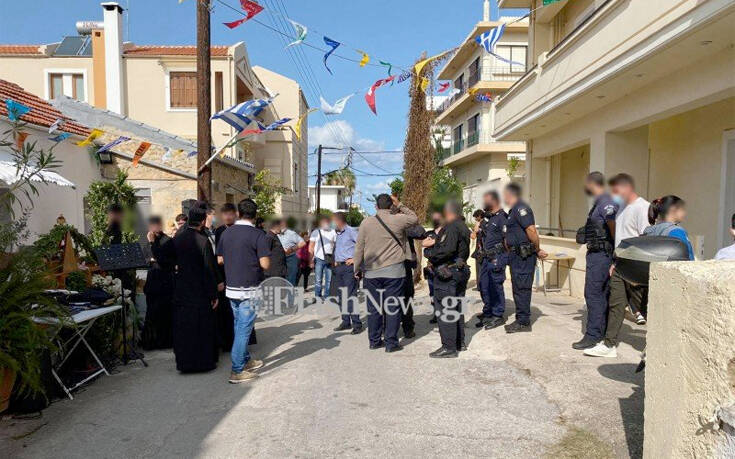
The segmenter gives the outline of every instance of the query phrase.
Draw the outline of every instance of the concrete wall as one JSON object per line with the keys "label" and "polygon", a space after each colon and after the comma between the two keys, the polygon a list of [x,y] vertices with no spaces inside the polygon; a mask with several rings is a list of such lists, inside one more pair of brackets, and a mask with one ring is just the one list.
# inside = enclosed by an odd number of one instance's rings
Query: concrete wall
{"label": "concrete wall", "polygon": [[735,403],[735,262],[709,262],[654,263],[651,272],[647,342],[647,356],[645,390],[644,458],[733,458],[734,449],[726,450],[726,433],[713,430],[709,420],[717,408]]}
{"label": "concrete wall", "polygon": [[0,78],[20,85],[28,92],[45,99],[49,97],[48,86],[48,73],[77,73],[85,75],[85,84],[87,96],[86,102],[94,105],[94,89],[92,57],[28,57],[0,56]]}
{"label": "concrete wall", "polygon": [[[33,197],[33,208],[28,221],[28,228],[31,234],[29,240],[24,242],[29,244],[35,241],[37,236],[47,232],[56,224],[56,220],[62,213],[68,223],[85,232],[84,203],[84,197],[87,193],[91,183],[103,178],[99,167],[94,159],[88,152],[86,148],[76,146],[74,142],[82,139],[74,136],[56,145],[53,152],[55,157],[60,163],[60,167],[52,170],[77,185],[74,189],[50,184],[37,184],[40,195]],[[26,142],[38,142],[36,148],[47,150],[55,144],[47,140],[48,133],[46,128],[35,129],[30,124],[25,127],[29,134]],[[0,133],[10,128],[9,123],[0,120]],[[20,216],[17,208],[16,217]],[[28,203],[23,196],[23,202]]]}

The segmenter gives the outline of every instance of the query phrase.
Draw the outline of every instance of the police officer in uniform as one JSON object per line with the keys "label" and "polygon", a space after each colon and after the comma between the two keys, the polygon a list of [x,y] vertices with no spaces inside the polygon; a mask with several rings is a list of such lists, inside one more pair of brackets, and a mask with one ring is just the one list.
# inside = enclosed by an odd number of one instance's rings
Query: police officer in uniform
{"label": "police officer in uniform", "polygon": [[[436,239],[438,234],[444,225],[442,212],[434,211],[431,216],[432,225],[432,229],[426,232],[426,237],[422,241],[422,246],[424,249],[424,256],[427,260],[427,264],[424,268],[424,277],[426,278],[429,290],[429,295],[433,300],[434,294],[434,289],[433,285],[434,277],[434,271],[430,261],[428,261],[429,256],[427,252],[433,243],[432,240]],[[437,319],[435,315],[431,314],[430,324],[437,324]]]}
{"label": "police officer in uniform", "polygon": [[513,294],[516,310],[516,319],[512,324],[504,326],[507,333],[531,332],[531,295],[533,280],[537,258],[546,258],[547,254],[540,247],[539,236],[535,226],[534,216],[530,207],[521,198],[522,190],[519,184],[511,183],[504,188],[504,202],[510,209],[504,231],[506,244],[509,252],[508,257],[508,263],[510,268]]}
{"label": "police officer in uniform", "polygon": [[485,211],[480,227],[479,239],[483,250],[479,253],[482,258],[479,282],[480,290],[484,306],[476,327],[483,327],[487,330],[492,329],[504,324],[505,298],[503,284],[505,280],[505,271],[508,260],[508,256],[504,243],[504,235],[503,230],[507,222],[507,214],[501,207],[499,194],[495,191],[488,191],[483,195]]}
{"label": "police officer in uniform", "polygon": [[470,231],[462,217],[462,207],[457,201],[449,201],[445,206],[444,212],[446,224],[438,234],[437,239],[426,239],[425,243],[429,246],[427,253],[430,262],[434,270],[434,303],[435,315],[438,319],[438,323],[442,346],[429,355],[433,358],[450,358],[458,356],[458,352],[466,349],[464,341],[464,318],[462,314],[461,299],[465,294],[467,285],[470,275],[470,269],[466,262],[469,256]]}
{"label": "police officer in uniform", "polygon": [[610,288],[610,268],[613,262],[613,253],[615,237],[615,220],[619,207],[605,191],[605,179],[603,174],[599,172],[592,172],[585,179],[585,193],[594,199],[594,203],[589,213],[585,226],[579,229],[576,242],[587,245],[585,287],[584,294],[587,307],[587,321],[585,334],[582,339],[571,346],[575,349],[582,350],[592,348],[604,337],[608,312],[608,303]]}

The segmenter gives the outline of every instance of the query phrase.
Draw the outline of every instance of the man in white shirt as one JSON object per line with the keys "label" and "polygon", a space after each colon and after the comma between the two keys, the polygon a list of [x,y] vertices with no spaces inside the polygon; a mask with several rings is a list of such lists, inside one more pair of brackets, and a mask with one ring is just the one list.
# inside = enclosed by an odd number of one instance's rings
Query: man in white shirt
{"label": "man in white shirt", "polygon": [[[584,351],[584,355],[600,357],[617,357],[618,336],[624,320],[626,308],[629,303],[640,311],[644,311],[647,305],[647,287],[637,286],[626,283],[612,266],[611,271],[608,317],[605,338],[595,346]],[[650,204],[636,193],[634,180],[629,174],[621,173],[609,179],[613,199],[621,208],[615,219],[615,247],[619,245],[621,241],[628,238],[640,236],[649,225],[648,212]]]}
{"label": "man in white shirt", "polygon": [[315,298],[324,298],[328,296],[330,291],[334,250],[337,236],[335,230],[331,228],[329,218],[325,216],[321,216],[318,221],[318,228],[311,233],[309,240],[309,252],[312,259],[311,264],[315,271]]}
{"label": "man in white shirt", "polygon": [[[735,260],[735,242],[731,245],[723,248],[718,251],[715,257],[715,260]],[[735,214],[733,214],[731,220],[731,224],[730,233],[735,240]]]}

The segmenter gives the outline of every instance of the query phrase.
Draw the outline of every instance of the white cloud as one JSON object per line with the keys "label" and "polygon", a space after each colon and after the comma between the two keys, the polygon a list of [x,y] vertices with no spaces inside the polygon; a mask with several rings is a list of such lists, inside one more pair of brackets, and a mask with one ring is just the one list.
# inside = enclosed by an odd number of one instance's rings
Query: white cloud
{"label": "white cloud", "polygon": [[359,137],[357,133],[350,123],[344,120],[335,120],[320,126],[310,127],[308,131],[309,139],[309,146],[314,147],[320,144],[327,146],[337,147],[350,146],[358,150],[384,150],[384,142]]}
{"label": "white cloud", "polygon": [[390,192],[390,188],[389,181],[385,180],[375,183],[368,184],[361,188],[371,193]]}

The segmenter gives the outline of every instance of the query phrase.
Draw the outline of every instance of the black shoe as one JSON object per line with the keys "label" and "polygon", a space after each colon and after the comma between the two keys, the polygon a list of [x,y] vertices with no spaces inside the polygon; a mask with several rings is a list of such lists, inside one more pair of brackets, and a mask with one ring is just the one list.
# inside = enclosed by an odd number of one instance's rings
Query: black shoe
{"label": "black shoe", "polygon": [[379,343],[375,344],[370,344],[370,349],[373,350],[385,347],[385,342],[381,340]]}
{"label": "black shoe", "polygon": [[351,333],[352,335],[356,335],[362,333],[364,330],[364,328],[360,326],[361,327],[356,327],[352,329]]}
{"label": "black shoe", "polygon": [[468,348],[466,344],[465,343],[461,343],[463,344],[459,347],[458,352],[467,351]]}
{"label": "black shoe", "polygon": [[351,327],[349,323],[344,323],[343,321],[338,327],[334,328],[334,331],[343,331],[351,329]]}
{"label": "black shoe", "polygon": [[487,330],[493,329],[505,324],[506,320],[502,317],[491,317],[485,324],[484,329]]}
{"label": "black shoe", "polygon": [[475,323],[475,327],[477,328],[481,328],[485,325],[484,323],[484,319],[482,318],[478,318],[478,322]]}
{"label": "black shoe", "polygon": [[400,344],[390,348],[386,347],[385,352],[388,353],[398,352],[403,350],[403,346],[401,346]]}
{"label": "black shoe", "polygon": [[595,346],[599,341],[589,337],[585,335],[582,340],[579,341],[572,344],[572,348],[578,350],[582,350],[591,348]]}
{"label": "black shoe", "polygon": [[521,323],[516,321],[504,327],[507,334],[522,332],[531,332],[532,330],[530,323]]}
{"label": "black shoe", "polygon": [[404,338],[406,339],[410,339],[415,338],[416,334],[414,330],[409,330],[411,331],[404,331]]}
{"label": "black shoe", "polygon": [[435,324],[439,321],[438,320],[436,316],[434,316],[430,319],[429,323],[431,324]]}
{"label": "black shoe", "polygon": [[430,353],[429,356],[432,358],[454,358],[458,357],[458,350],[452,350],[442,347]]}

